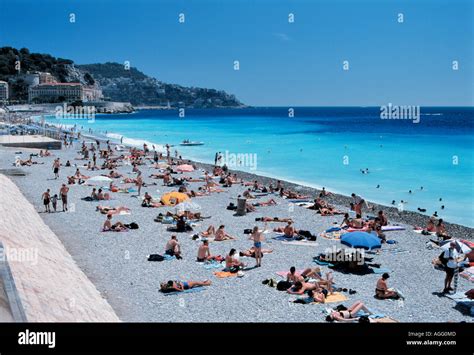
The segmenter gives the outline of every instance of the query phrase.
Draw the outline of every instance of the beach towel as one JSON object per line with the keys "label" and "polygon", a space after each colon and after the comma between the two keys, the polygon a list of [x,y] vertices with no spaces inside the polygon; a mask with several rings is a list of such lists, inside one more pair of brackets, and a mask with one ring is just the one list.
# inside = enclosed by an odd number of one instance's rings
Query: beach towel
{"label": "beach towel", "polygon": [[344,231],[334,231],[332,232],[323,232],[319,234],[319,236],[329,240],[340,240],[341,236],[346,232]]}
{"label": "beach towel", "polygon": [[317,242],[313,241],[302,240],[298,241],[296,240],[292,240],[294,241],[282,241],[282,244],[288,245],[305,246],[317,246],[318,244]]}
{"label": "beach towel", "polygon": [[[388,232],[389,231],[398,231],[405,230],[405,227],[399,226],[382,226],[382,231]],[[367,227],[361,228],[353,228],[351,227],[346,229],[348,230],[346,231],[350,232],[363,231],[367,231],[368,228]]]}
{"label": "beach towel", "polygon": [[[344,295],[338,292],[335,292],[335,293],[328,295],[325,300],[325,303],[329,303],[342,302],[348,300],[348,298]],[[314,302],[311,304],[317,304],[320,302]]]}
{"label": "beach towel", "polygon": [[281,235],[278,235],[272,238],[272,239],[282,241],[295,241],[297,240],[296,237],[289,238],[285,237],[282,233]]}
{"label": "beach towel", "polygon": [[177,295],[185,293],[194,293],[199,292],[205,289],[203,288],[205,287],[199,286],[191,289],[189,289],[182,291],[167,292],[163,293],[164,296],[175,295]]}
{"label": "beach towel", "polygon": [[462,272],[461,274],[460,272],[460,276],[466,279],[471,282],[474,282],[474,267],[470,266],[472,267],[470,267]]}
{"label": "beach towel", "polygon": [[218,271],[214,272],[214,275],[219,278],[224,278],[233,277],[237,276],[237,273],[233,273],[226,271]]}
{"label": "beach towel", "polygon": [[220,263],[214,260],[209,262],[199,263],[206,269],[220,268],[224,266],[225,266],[225,262]]}
{"label": "beach towel", "polygon": [[321,261],[319,256],[313,258],[313,262],[314,262],[319,265],[324,266],[333,266],[335,265],[325,261]]}

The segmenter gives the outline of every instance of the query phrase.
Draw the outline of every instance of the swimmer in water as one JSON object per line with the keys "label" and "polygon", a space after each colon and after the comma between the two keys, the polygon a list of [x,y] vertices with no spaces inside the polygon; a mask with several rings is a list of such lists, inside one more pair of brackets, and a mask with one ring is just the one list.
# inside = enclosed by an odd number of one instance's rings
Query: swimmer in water
{"label": "swimmer in water", "polygon": [[377,185],[376,188],[380,188],[380,185]]}
{"label": "swimmer in water", "polygon": [[412,192],[412,190],[409,190],[410,195]]}
{"label": "swimmer in water", "polygon": [[392,205],[395,205],[395,202],[397,201],[393,200],[392,201]]}
{"label": "swimmer in water", "polygon": [[442,201],[442,198],[439,198],[439,201]]}
{"label": "swimmer in water", "polygon": [[420,190],[423,190],[423,186],[422,187],[421,185]]}
{"label": "swimmer in water", "polygon": [[441,209],[444,209],[446,207],[443,205],[442,204]]}

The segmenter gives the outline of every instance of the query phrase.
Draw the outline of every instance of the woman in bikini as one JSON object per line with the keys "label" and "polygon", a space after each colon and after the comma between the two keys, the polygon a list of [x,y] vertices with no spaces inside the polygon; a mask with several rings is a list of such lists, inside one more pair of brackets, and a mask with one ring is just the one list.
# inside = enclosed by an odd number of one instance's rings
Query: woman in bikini
{"label": "woman in bikini", "polygon": [[326,321],[351,322],[357,321],[359,318],[357,315],[358,312],[362,310],[366,313],[371,314],[367,307],[360,301],[359,301],[350,306],[347,310],[333,311],[327,316]]}
{"label": "woman in bikini", "polygon": [[384,273],[381,278],[377,281],[375,292],[375,297],[381,299],[395,299],[399,298],[398,292],[391,290],[388,289],[387,281],[389,277],[389,273]]}
{"label": "woman in bikini", "polygon": [[205,286],[209,286],[211,285],[211,281],[210,280],[198,281],[176,281],[170,280],[166,283],[161,283],[160,286],[161,291],[165,293],[170,292],[181,292],[197,287]]}
{"label": "woman in bikini", "polygon": [[202,236],[207,237],[213,237],[215,235],[216,231],[214,226],[212,225],[210,225],[207,229],[206,231],[200,233]]}

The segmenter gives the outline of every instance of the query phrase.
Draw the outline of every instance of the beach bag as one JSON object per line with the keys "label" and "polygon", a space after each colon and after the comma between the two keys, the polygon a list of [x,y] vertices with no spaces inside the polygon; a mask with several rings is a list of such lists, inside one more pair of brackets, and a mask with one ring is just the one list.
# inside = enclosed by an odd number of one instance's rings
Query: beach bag
{"label": "beach bag", "polygon": [[129,229],[138,229],[139,227],[137,223],[135,222],[133,222],[129,224],[125,224],[123,225]]}
{"label": "beach bag", "polygon": [[277,287],[276,287],[278,291],[285,291],[289,289],[292,285],[292,283],[287,281],[282,281],[284,280],[277,282]]}
{"label": "beach bag", "polygon": [[148,261],[164,261],[164,257],[158,254],[152,254],[148,256]]}
{"label": "beach bag", "polygon": [[251,234],[252,233],[252,229],[244,229],[244,234]]}

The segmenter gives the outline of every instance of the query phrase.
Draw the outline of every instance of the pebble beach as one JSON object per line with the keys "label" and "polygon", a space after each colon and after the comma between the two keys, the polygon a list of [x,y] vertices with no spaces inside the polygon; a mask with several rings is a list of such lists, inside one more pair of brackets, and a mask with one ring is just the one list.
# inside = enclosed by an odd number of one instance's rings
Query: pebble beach
{"label": "pebble beach", "polygon": [[[293,265],[298,270],[318,266],[313,261],[313,257],[328,250],[342,247],[340,241],[318,237],[316,244],[292,245],[273,239],[278,233],[270,232],[273,227],[284,226],[284,223],[268,223],[263,248],[272,249],[273,253],[265,254],[260,268],[253,268],[256,259],[240,257],[251,268],[241,277],[217,278],[212,273],[218,269],[208,269],[196,261],[197,249],[201,242],[192,239],[193,235],[207,229],[210,224],[215,226],[224,225],[227,232],[238,239],[210,244],[211,254],[225,256],[232,247],[239,251],[249,249],[253,244],[242,231],[258,226],[264,229],[264,223],[255,222],[255,218],[265,216],[293,219],[295,228],[309,231],[317,235],[342,221],[343,216],[322,216],[311,210],[290,204],[276,194],[264,196],[252,202],[265,201],[272,197],[278,205],[256,207],[256,211],[242,216],[234,216],[235,212],[225,209],[230,202],[236,204],[237,197],[247,188],[237,183],[221,192],[191,199],[201,207],[200,213],[208,218],[194,224],[192,233],[177,233],[184,259],[153,262],[146,260],[149,254],[164,254],[165,245],[172,233],[167,230],[168,225],[155,222],[154,218],[160,213],[173,212],[175,207],[146,208],[141,206],[142,198],[135,193],[111,193],[112,200],[87,202],[80,199],[90,195],[93,186],[69,185],[70,212],[44,213],[41,196],[49,187],[54,195],[66,181],[66,176],[74,174],[77,165],[82,174],[92,176],[107,174],[108,170],[88,171],[84,165],[87,161],[79,159],[80,142],[76,141],[73,147],[51,152],[54,156],[32,158],[40,164],[15,169],[25,173],[9,176],[63,244],[74,260],[109,303],[122,321],[129,322],[325,322],[325,310],[340,303],[300,305],[292,303],[294,296],[263,284],[263,280],[271,278],[277,281],[283,279],[275,272],[286,271]],[[440,255],[440,250],[427,248],[430,237],[413,232],[413,226],[425,226],[427,217],[413,212],[400,212],[394,208],[374,205],[375,210],[383,209],[391,224],[402,226],[406,230],[386,232],[387,239],[395,240],[396,244],[383,244],[379,253],[365,255],[390,271],[389,286],[399,289],[405,297],[404,301],[379,300],[374,298],[375,284],[380,275],[370,274],[361,276],[333,271],[334,279],[337,287],[355,290],[354,294],[343,293],[348,299],[342,303],[347,306],[362,300],[371,311],[388,316],[401,322],[471,322],[473,318],[455,308],[455,302],[441,294],[445,274],[433,268],[432,259]],[[138,223],[139,229],[121,233],[100,232],[106,216],[95,210],[98,204],[116,207],[125,206],[131,209],[131,214],[113,216],[113,222]],[[160,282],[170,280],[200,280],[211,279],[212,285],[198,292],[166,296],[159,291]],[[142,188],[142,196],[146,191],[155,198],[178,188],[164,186],[162,181],[148,176],[160,172],[150,162],[140,167],[146,186]],[[6,169],[11,169],[16,156],[27,159],[28,155],[40,150],[0,147],[0,172],[9,175]],[[446,223],[448,234],[460,239],[472,239],[472,228]],[[334,195],[326,200],[343,211],[349,211],[350,197]],[[317,190],[285,182],[284,187],[315,198]],[[71,167],[61,167],[59,180],[55,180],[52,169],[53,159],[59,157],[63,163],[70,159]],[[198,169],[193,172],[173,175],[199,178],[212,168],[208,165],[195,163]],[[246,181],[256,180],[268,186],[272,179],[245,173],[237,174]],[[121,165],[115,170],[127,177],[135,177],[131,165]],[[464,292],[472,288],[472,283],[459,277],[458,291]],[[204,182],[189,182],[188,190],[197,190]],[[113,181],[120,186],[133,186],[120,184],[120,178]],[[323,266],[323,274],[331,270]]]}

